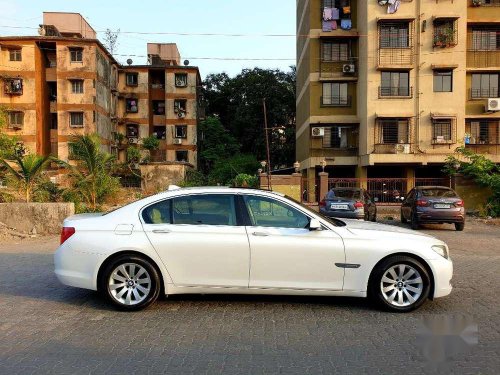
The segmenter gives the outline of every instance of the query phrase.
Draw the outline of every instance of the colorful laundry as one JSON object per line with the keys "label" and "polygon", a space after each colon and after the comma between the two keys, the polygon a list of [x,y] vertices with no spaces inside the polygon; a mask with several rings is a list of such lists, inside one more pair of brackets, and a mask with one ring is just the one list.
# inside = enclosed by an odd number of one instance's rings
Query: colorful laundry
{"label": "colorful laundry", "polygon": [[352,20],[350,19],[342,19],[341,22],[341,26],[340,24],[341,29],[346,30],[350,30],[352,27]]}

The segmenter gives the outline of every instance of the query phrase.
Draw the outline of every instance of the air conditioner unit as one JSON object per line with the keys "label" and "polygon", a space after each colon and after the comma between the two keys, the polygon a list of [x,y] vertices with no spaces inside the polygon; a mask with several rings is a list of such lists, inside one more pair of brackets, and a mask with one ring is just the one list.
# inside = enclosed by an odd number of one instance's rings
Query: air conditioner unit
{"label": "air conditioner unit", "polygon": [[500,98],[489,98],[487,101],[487,111],[500,111]]}
{"label": "air conditioner unit", "polygon": [[355,65],[353,64],[344,64],[342,70],[344,74],[354,74],[355,72]]}
{"label": "air conditioner unit", "polygon": [[410,154],[411,149],[410,144],[396,144],[395,147],[395,153],[398,154]]}
{"label": "air conditioner unit", "polygon": [[128,140],[129,144],[138,144],[138,138],[129,138]]}
{"label": "air conditioner unit", "polygon": [[182,139],[178,138],[175,138],[174,140],[174,144],[177,145],[181,145],[182,143]]}
{"label": "air conditioner unit", "polygon": [[326,130],[322,127],[313,127],[312,130],[312,136],[315,137],[324,137],[325,131]]}

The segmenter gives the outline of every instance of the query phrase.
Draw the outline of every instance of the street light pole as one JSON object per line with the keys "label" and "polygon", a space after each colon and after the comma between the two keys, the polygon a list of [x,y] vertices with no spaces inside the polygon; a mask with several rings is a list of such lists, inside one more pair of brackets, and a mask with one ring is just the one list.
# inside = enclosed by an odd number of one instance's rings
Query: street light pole
{"label": "street light pole", "polygon": [[267,117],[266,100],[264,97],[263,101],[264,119],[264,129],[266,144],[267,157],[268,175],[267,174],[268,180],[268,189],[272,191],[271,167],[270,150],[268,132]]}

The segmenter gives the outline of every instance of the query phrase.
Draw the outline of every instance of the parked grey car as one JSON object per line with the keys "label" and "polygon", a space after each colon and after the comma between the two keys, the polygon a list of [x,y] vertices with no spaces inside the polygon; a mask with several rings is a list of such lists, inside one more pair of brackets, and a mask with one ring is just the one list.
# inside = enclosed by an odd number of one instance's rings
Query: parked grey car
{"label": "parked grey car", "polygon": [[361,188],[332,188],[319,204],[320,212],[329,217],[360,219],[362,219],[375,222],[377,217],[377,208],[375,203],[366,190]]}
{"label": "parked grey car", "polygon": [[441,224],[446,223],[454,224],[457,231],[463,231],[465,223],[465,215],[464,202],[453,189],[447,187],[437,186],[425,186],[412,189],[408,194],[404,200],[401,207],[401,220],[403,223],[410,222],[412,229],[418,229],[419,225],[427,223]]}

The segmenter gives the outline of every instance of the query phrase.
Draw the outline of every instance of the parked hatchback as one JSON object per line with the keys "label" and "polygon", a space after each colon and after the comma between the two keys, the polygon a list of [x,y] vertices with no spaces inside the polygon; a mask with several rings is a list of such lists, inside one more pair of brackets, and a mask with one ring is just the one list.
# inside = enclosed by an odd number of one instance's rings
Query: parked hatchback
{"label": "parked hatchback", "polygon": [[329,217],[360,219],[365,219],[363,220],[376,222],[377,212],[376,204],[366,190],[359,188],[332,188],[327,194],[323,200],[319,204],[321,213]]}
{"label": "parked hatchback", "polygon": [[435,186],[424,186],[412,189],[404,200],[401,207],[401,221],[404,223],[410,222],[412,229],[418,229],[419,225],[426,223],[442,224],[447,223],[454,224],[457,231],[463,231],[465,223],[465,217],[464,202],[453,189],[447,187]]}

